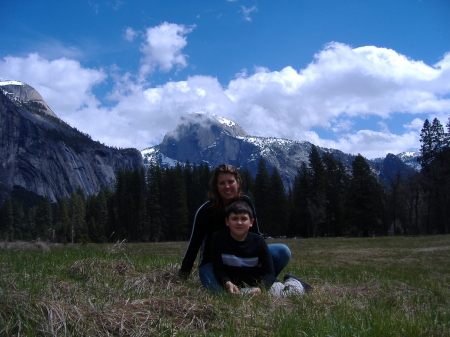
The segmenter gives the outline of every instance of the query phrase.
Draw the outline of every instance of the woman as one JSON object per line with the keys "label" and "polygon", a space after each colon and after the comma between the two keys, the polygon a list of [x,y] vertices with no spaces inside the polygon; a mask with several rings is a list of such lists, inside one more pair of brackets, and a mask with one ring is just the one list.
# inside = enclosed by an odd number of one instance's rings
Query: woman
{"label": "woman", "polygon": [[[201,206],[197,211],[194,220],[191,237],[181,265],[179,273],[184,278],[188,277],[192,269],[200,248],[199,274],[202,285],[212,290],[220,290],[221,286],[214,276],[211,261],[211,238],[213,233],[226,228],[225,217],[225,212],[229,205],[238,200],[246,202],[251,208],[253,212],[255,220],[253,225],[250,231],[260,235],[258,223],[254,206],[250,198],[242,193],[242,183],[240,175],[233,166],[223,164],[219,166],[214,170],[213,175],[209,183],[210,188],[209,193],[210,200]],[[291,255],[289,248],[283,244],[272,244],[268,246],[273,261],[276,277],[288,263]]]}

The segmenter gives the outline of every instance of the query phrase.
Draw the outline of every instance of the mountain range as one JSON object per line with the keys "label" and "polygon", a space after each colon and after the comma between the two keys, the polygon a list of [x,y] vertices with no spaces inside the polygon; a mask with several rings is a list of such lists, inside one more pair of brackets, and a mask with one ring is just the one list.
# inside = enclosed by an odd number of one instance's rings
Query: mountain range
{"label": "mountain range", "polygon": [[[173,132],[167,133],[161,144],[141,150],[145,165],[158,164],[164,167],[171,167],[178,163],[182,165],[187,162],[194,164],[207,164],[212,167],[225,163],[241,168],[246,168],[256,177],[259,159],[264,157],[269,173],[274,167],[278,170],[286,188],[291,187],[302,163],[309,163],[309,155],[313,144],[309,142],[267,137],[257,137],[251,136],[237,124],[220,116],[201,113],[196,113],[183,118],[181,122]],[[367,161],[374,173],[384,180],[399,172],[403,176],[418,170],[420,166],[417,161],[418,152],[405,152],[395,155],[390,153],[384,158],[380,158]],[[350,169],[356,155],[348,154],[336,149],[317,147],[319,153],[329,153]]]}
{"label": "mountain range", "polygon": [[[90,136],[70,126],[58,117],[49,107],[38,92],[30,86],[21,82],[5,80],[0,80],[0,204],[16,191],[27,191],[40,196],[48,196],[53,203],[62,197],[68,197],[80,187],[87,195],[95,194],[105,187],[114,188],[116,170],[140,168],[152,163],[167,167],[188,162],[192,164],[207,164],[212,168],[223,163],[231,164],[239,168],[248,168],[255,177],[260,158],[264,158],[270,172],[274,167],[278,170],[287,188],[292,185],[301,163],[309,161],[308,157],[313,144],[305,141],[297,141],[268,137],[257,137],[251,136],[237,124],[220,116],[201,113],[189,114],[182,118],[175,130],[166,134],[161,144],[139,151],[135,149],[118,149],[104,145],[92,140]],[[383,158],[367,161],[376,175],[385,180],[400,172],[403,176],[419,169],[417,161],[418,153],[411,152],[394,155],[390,154]],[[350,169],[355,155],[344,153],[340,150],[317,147],[320,153],[330,153]]]}

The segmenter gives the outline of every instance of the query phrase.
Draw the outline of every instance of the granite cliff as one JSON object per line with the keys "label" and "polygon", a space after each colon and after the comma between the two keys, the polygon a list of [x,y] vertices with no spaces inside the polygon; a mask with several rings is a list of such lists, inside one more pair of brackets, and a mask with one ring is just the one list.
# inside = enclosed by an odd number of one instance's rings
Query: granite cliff
{"label": "granite cliff", "polygon": [[58,118],[42,99],[38,92],[31,87],[20,82],[6,81],[0,81],[0,205],[7,198],[14,189],[21,188],[42,196],[48,196],[52,202],[62,197],[67,197],[80,186],[86,194],[95,194],[105,187],[114,188],[116,171],[120,169],[130,169],[142,167],[143,161],[140,152],[135,149],[129,149],[121,150],[108,147],[94,141],[87,135],[73,128]]}

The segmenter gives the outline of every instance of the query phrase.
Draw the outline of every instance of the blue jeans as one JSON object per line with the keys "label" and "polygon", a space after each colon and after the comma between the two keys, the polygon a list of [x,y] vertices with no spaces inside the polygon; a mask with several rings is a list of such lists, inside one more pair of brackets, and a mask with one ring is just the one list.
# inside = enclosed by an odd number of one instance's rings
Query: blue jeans
{"label": "blue jeans", "polygon": [[[273,262],[275,274],[275,277],[278,277],[282,270],[288,263],[290,259],[291,255],[291,251],[286,245],[282,244],[269,244],[268,246]],[[207,263],[199,268],[199,275],[202,285],[207,288],[215,292],[223,290],[223,288],[216,279],[213,273],[212,263]]]}

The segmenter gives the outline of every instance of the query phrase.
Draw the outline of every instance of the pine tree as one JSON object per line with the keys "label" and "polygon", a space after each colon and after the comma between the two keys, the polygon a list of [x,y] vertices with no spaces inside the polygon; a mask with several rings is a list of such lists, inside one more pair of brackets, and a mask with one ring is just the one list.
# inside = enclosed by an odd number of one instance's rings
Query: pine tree
{"label": "pine tree", "polygon": [[267,234],[271,229],[269,225],[268,221],[270,221],[270,195],[271,191],[270,176],[264,159],[260,158],[258,165],[257,175],[255,179],[254,200],[256,210],[260,229],[263,234]]}
{"label": "pine tree", "polygon": [[372,175],[370,167],[363,156],[358,154],[352,163],[352,176],[350,183],[349,190],[346,197],[346,219],[348,222],[348,231],[356,236],[369,236],[369,231],[377,230],[377,223],[379,216],[379,188],[375,177]]}
{"label": "pine tree", "polygon": [[27,226],[27,222],[25,213],[24,213],[22,205],[17,202],[16,200],[12,200],[13,215],[14,227],[14,240],[30,240],[31,238]]}
{"label": "pine tree", "polygon": [[107,216],[106,225],[104,231],[105,237],[102,239],[106,242],[114,241],[116,239],[115,234],[115,230],[117,226],[117,221],[115,205],[115,193],[107,187],[103,190],[106,201],[106,208]]}
{"label": "pine tree", "polygon": [[287,234],[289,216],[288,211],[288,204],[284,186],[282,179],[277,169],[274,168],[271,175],[270,180],[271,189],[270,198],[270,205],[268,222],[268,229],[267,234],[274,236],[286,236]]}
{"label": "pine tree", "polygon": [[71,243],[78,242],[83,236],[87,235],[87,231],[85,217],[85,207],[83,199],[79,193],[76,192],[71,194],[69,204],[69,235]]}
{"label": "pine tree", "polygon": [[308,205],[313,228],[313,236],[315,237],[321,234],[324,229],[326,218],[326,195],[325,191],[326,181],[325,167],[321,157],[316,146],[312,145],[309,157],[311,191]]}
{"label": "pine tree", "polygon": [[343,214],[344,200],[350,178],[347,172],[345,165],[343,165],[341,161],[337,161],[332,154],[324,153],[323,160],[326,170],[326,233],[332,236],[338,236],[342,235],[343,227]]}
{"label": "pine tree", "polygon": [[205,197],[207,197],[209,189],[209,182],[212,176],[212,173],[209,166],[206,164],[202,165],[200,165],[200,173],[199,171],[200,180],[199,180],[202,187],[205,192]]}
{"label": "pine tree", "polygon": [[[186,191],[187,195],[187,205],[189,217],[188,219],[188,223],[191,224],[193,223],[196,210],[204,201],[204,195],[200,181],[199,170],[197,166],[192,166],[188,161],[185,165],[183,169],[184,178]],[[188,230],[190,233],[190,225]]]}
{"label": "pine tree", "polygon": [[434,118],[431,126],[432,142],[432,147],[433,157],[437,157],[443,150],[445,146],[446,139],[445,138],[445,132],[443,127],[439,120],[436,118]]}
{"label": "pine tree", "polygon": [[187,239],[189,225],[188,222],[189,218],[186,197],[186,186],[181,165],[177,164],[173,169],[167,169],[165,173],[163,196],[164,200],[164,209],[167,221],[167,226],[165,226],[164,230],[166,237],[170,240],[182,240]]}
{"label": "pine tree", "polygon": [[1,225],[0,226],[0,238],[2,238],[6,241],[13,241],[14,239],[14,223],[13,208],[11,199],[7,199],[1,209],[0,214]]}
{"label": "pine tree", "polygon": [[436,117],[431,125],[425,121],[421,136],[421,148],[422,178],[424,197],[426,201],[425,222],[425,231],[427,234],[434,233],[448,233],[450,230],[449,219],[449,198],[450,186],[448,182],[450,178],[449,173],[450,164],[448,160],[450,153],[448,146],[448,133],[444,133],[444,128]]}
{"label": "pine tree", "polygon": [[240,173],[242,180],[242,189],[243,193],[250,197],[252,199],[253,199],[255,184],[255,180],[251,174],[250,170],[248,168],[244,168],[246,169],[240,171]]}
{"label": "pine tree", "polygon": [[450,116],[448,119],[448,123],[446,125],[447,129],[447,133],[446,131],[444,141],[444,145],[446,148],[450,148]]}
{"label": "pine tree", "polygon": [[418,159],[423,169],[424,168],[432,161],[432,151],[433,147],[432,142],[433,137],[432,136],[431,125],[428,119],[426,119],[421,130],[420,136],[421,146],[421,150],[420,148],[421,155]]}
{"label": "pine tree", "polygon": [[422,168],[425,168],[442,152],[446,145],[447,141],[447,137],[443,127],[439,120],[435,117],[431,125],[427,118],[425,121],[420,135],[421,147],[421,155],[418,159],[422,166]]}
{"label": "pine tree", "polygon": [[50,200],[47,196],[43,201],[41,201],[37,208],[35,217],[35,221],[36,239],[43,240],[48,240],[52,238],[53,223],[52,218],[53,218],[52,213],[52,208]]}
{"label": "pine tree", "polygon": [[108,227],[108,207],[106,193],[108,192],[105,190],[101,190],[97,196],[95,200],[96,210],[94,219],[95,218],[97,226],[97,238],[98,242],[107,242],[107,233],[106,231]]}
{"label": "pine tree", "polygon": [[126,174],[124,170],[118,170],[116,174],[116,178],[114,198],[114,216],[113,229],[112,234],[114,241],[121,241],[128,238],[127,236],[128,234],[127,230],[128,226],[128,216],[127,211],[129,206],[127,198],[126,183]]}
{"label": "pine tree", "polygon": [[59,200],[56,216],[56,232],[59,242],[67,243],[70,239],[70,227],[71,225],[69,217],[67,199],[64,197]]}
{"label": "pine tree", "polygon": [[306,163],[303,161],[294,182],[293,193],[293,207],[290,213],[290,225],[289,232],[291,236],[309,237],[312,236],[312,230],[310,214],[308,207],[311,188],[310,187],[310,182],[308,170]]}
{"label": "pine tree", "polygon": [[162,174],[160,166],[155,165],[151,164],[148,170],[148,190],[147,207],[149,214],[150,224],[149,229],[150,241],[154,241],[157,242],[163,240],[162,233],[162,213],[161,211],[162,207],[161,203],[162,193],[161,191],[163,182],[162,181]]}

